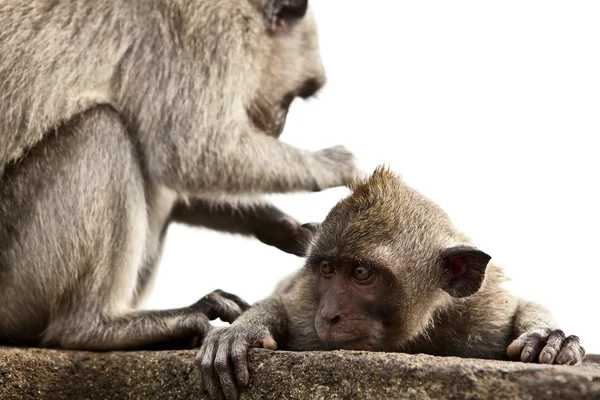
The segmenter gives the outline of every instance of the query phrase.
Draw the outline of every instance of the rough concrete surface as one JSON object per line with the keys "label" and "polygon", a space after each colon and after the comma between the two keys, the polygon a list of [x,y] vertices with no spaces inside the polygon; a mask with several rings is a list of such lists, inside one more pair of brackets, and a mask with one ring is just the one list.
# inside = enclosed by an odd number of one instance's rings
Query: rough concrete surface
{"label": "rough concrete surface", "polygon": [[[582,366],[572,367],[544,366],[511,362],[437,357],[421,355],[340,351],[324,352],[295,352],[251,350],[249,357],[251,377],[249,389],[242,395],[242,399],[492,399],[600,399],[600,356],[591,356]],[[100,353],[0,347],[0,399],[172,399],[205,398],[200,391],[193,364],[195,351],[153,351]]]}

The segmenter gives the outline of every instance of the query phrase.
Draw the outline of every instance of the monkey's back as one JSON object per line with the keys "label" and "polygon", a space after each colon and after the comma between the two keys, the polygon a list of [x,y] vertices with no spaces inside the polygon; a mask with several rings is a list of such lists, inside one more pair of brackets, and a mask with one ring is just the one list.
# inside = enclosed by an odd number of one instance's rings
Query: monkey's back
{"label": "monkey's back", "polygon": [[128,19],[129,8],[112,1],[38,1],[34,2],[13,0],[0,4],[0,55],[0,163],[0,174],[7,164],[23,156],[24,152],[42,139],[47,132],[97,104],[111,104],[116,69],[119,61],[134,38],[125,31],[124,20]]}

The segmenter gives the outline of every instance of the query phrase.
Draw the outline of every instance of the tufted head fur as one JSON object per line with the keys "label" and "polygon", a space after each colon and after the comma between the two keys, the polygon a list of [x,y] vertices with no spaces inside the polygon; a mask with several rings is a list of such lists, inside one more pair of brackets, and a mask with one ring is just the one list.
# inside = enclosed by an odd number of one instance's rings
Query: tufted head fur
{"label": "tufted head fur", "polygon": [[[352,194],[337,204],[324,221],[312,246],[307,266],[315,274],[314,299],[319,302],[315,323],[322,340],[331,342],[332,347],[370,349],[381,349],[392,344],[397,345],[407,342],[423,332],[430,322],[434,311],[456,298],[473,295],[482,285],[489,256],[473,247],[468,241],[452,224],[445,212],[437,205],[404,183],[401,178],[386,168],[380,167],[368,178],[351,184]],[[370,320],[357,325],[357,320]]]}

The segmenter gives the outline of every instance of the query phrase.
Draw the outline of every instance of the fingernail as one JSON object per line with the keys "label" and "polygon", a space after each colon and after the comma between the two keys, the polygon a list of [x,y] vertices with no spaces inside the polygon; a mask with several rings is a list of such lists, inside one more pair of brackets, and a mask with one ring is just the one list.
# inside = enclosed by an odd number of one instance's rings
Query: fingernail
{"label": "fingernail", "polygon": [[568,359],[565,355],[561,355],[558,359],[558,363],[560,364],[564,364],[567,363]]}
{"label": "fingernail", "polygon": [[549,352],[545,352],[545,353],[542,358],[542,361],[545,363],[550,363],[552,358],[552,354]]}
{"label": "fingernail", "polygon": [[531,352],[529,351],[528,351],[524,353],[523,356],[522,360],[525,362],[528,362],[530,360],[531,356]]}
{"label": "fingernail", "polygon": [[240,374],[236,376],[236,382],[237,380],[238,387],[243,388],[247,387],[249,378],[250,377]]}

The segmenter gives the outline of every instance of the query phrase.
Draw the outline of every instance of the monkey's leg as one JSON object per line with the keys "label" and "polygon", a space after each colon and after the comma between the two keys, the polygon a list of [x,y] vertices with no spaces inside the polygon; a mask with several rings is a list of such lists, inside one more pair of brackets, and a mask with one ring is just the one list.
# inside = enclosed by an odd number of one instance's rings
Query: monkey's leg
{"label": "monkey's leg", "polygon": [[[45,345],[57,345],[64,348],[75,349],[105,350],[147,348],[153,345],[170,344],[177,343],[186,347],[195,345],[193,339],[204,337],[211,329],[210,321],[219,318],[226,322],[232,323],[240,315],[251,306],[236,296],[222,291],[218,290],[207,295],[191,306],[183,308],[170,310],[142,311],[134,311],[118,316],[100,316],[87,322],[85,326],[77,324],[70,324],[66,321],[57,322],[61,324],[67,323],[66,327],[58,327],[58,334],[54,333],[55,328],[54,324],[50,326]],[[59,336],[58,343],[54,338]],[[188,341],[182,339],[192,339]]]}
{"label": "monkey's leg", "polygon": [[259,199],[254,203],[241,202],[231,203],[198,198],[187,204],[180,202],[174,208],[171,216],[174,221],[191,225],[208,227],[215,230],[246,235],[252,235],[264,243],[278,248],[283,251],[304,257],[308,246],[319,224],[301,224],[269,202]]}
{"label": "monkey's leg", "polygon": [[535,303],[520,300],[514,317],[513,328],[517,338],[507,347],[507,353],[511,358],[520,359],[524,362],[537,362],[547,364],[555,364],[572,365],[580,363],[585,355],[585,350],[580,344],[579,338],[574,335],[566,337],[563,331],[557,328],[555,322],[547,309]]}
{"label": "monkey's leg", "polygon": [[0,257],[0,341],[34,339],[42,345],[84,349],[120,349],[141,347],[188,336],[202,336],[209,329],[208,320],[217,317],[231,321],[248,306],[237,297],[221,292],[216,292],[190,307],[165,311],[135,311],[132,305],[135,300],[137,284],[144,261],[156,254],[160,232],[154,232],[149,221],[150,182],[145,181],[144,168],[119,116],[108,107],[100,107],[79,115],[56,132],[52,132],[21,161],[5,171],[0,189],[0,242],[2,246]]}
{"label": "monkey's leg", "polygon": [[236,126],[224,125],[200,138],[190,137],[191,141],[174,141],[168,134],[156,133],[147,141],[144,152],[148,160],[149,172],[155,180],[179,193],[186,193],[191,197],[200,196],[204,193],[222,193],[251,195],[269,193],[283,193],[297,191],[317,191],[350,183],[358,174],[355,157],[342,146],[312,152],[298,149],[267,135],[241,130]]}

